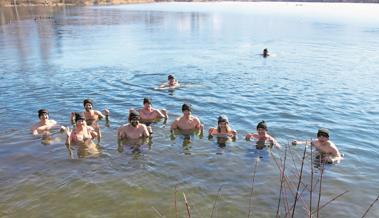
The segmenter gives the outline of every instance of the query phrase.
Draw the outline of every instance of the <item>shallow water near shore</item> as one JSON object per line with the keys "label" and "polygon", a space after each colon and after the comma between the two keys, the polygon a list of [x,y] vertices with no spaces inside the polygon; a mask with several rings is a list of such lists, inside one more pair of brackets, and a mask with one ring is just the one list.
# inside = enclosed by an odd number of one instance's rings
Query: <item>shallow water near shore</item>
{"label": "shallow water near shore", "polygon": [[[256,150],[253,142],[244,141],[244,135],[254,131],[257,123],[264,119],[268,124],[269,131],[284,146],[293,139],[313,139],[319,127],[330,128],[331,138],[345,156],[341,164],[326,167],[322,185],[322,204],[348,189],[348,192],[321,210],[321,217],[360,217],[379,193],[378,159],[379,83],[379,30],[378,5],[347,4],[266,3],[169,3],[92,7],[58,8],[0,8],[0,217],[159,217],[158,213],[168,217],[175,217],[174,195],[176,186],[179,217],[187,217],[182,192],[190,203],[193,217],[209,217],[216,199],[217,203],[213,217],[247,217],[248,212],[254,165],[258,163],[254,186],[252,213],[254,217],[275,217],[280,185],[280,172],[275,162],[283,157],[284,149]],[[50,144],[42,144],[40,138],[31,136],[29,128],[37,119],[37,109],[49,108],[50,118],[69,126],[70,111],[83,111],[82,102],[84,98],[93,98],[95,109],[110,108],[110,128],[101,121],[103,136],[101,143],[102,155],[98,157],[69,159],[63,135],[55,134]],[[170,119],[167,125],[159,123],[153,125],[153,140],[137,151],[126,148],[121,153],[117,151],[116,132],[118,127],[127,122],[128,109],[141,107],[145,96],[152,97],[154,108],[167,108]],[[169,125],[181,112],[181,105],[185,102],[192,103],[194,114],[200,117],[207,130],[217,124],[219,114],[226,114],[239,137],[235,142],[227,142],[224,148],[214,141],[192,135],[189,140],[180,135],[173,141],[169,135]],[[289,179],[297,183],[293,161],[299,169],[304,146],[290,146],[291,156],[287,157]],[[168,74],[174,74],[183,86],[173,91],[156,89],[160,83],[165,82]],[[306,212],[299,200],[295,217],[305,217]],[[304,180],[309,181],[310,164],[308,151]],[[275,56],[264,59],[259,55],[265,47]],[[367,217],[375,217],[379,212],[379,205],[374,205]],[[309,193],[303,192],[303,199],[309,199]],[[289,194],[288,203],[293,204],[293,197]],[[314,175],[318,178],[320,172],[316,167]]]}

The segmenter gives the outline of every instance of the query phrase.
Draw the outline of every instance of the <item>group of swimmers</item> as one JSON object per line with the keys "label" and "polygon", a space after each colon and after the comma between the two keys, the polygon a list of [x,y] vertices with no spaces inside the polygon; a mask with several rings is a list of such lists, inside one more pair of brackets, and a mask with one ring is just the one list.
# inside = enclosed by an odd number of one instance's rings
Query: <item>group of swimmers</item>
{"label": "group of swimmers", "polygon": [[[56,121],[49,119],[49,113],[47,109],[39,109],[38,114],[40,121],[32,126],[32,131],[33,135],[49,135],[51,130],[56,130],[66,134],[66,145],[71,157],[73,146],[78,146],[78,154],[87,155],[95,155],[100,153],[94,141],[96,138],[99,143],[101,139],[100,126],[98,122],[104,118],[108,123],[110,112],[107,108],[102,112],[93,109],[93,102],[90,98],[83,101],[84,112],[80,113],[71,113],[70,119],[74,129],[58,125]],[[128,123],[118,128],[117,137],[119,145],[123,146],[123,142],[127,140],[135,140],[146,139],[152,137],[153,131],[150,124],[163,119],[165,124],[168,119],[168,112],[164,109],[156,109],[152,107],[152,98],[143,98],[143,108],[137,110],[133,109],[129,110]],[[204,130],[204,126],[198,117],[193,115],[191,105],[186,103],[182,105],[182,116],[175,119],[171,125],[170,131],[173,138],[179,131],[183,134],[196,133],[203,136]],[[323,155],[325,162],[339,162],[341,155],[335,144],[329,140],[329,130],[322,128],[317,131],[317,139],[313,141],[293,141],[292,145],[301,144],[310,145],[316,147]],[[232,129],[229,121],[227,115],[220,115],[218,118],[217,126],[209,129],[208,136],[210,139],[214,137],[226,140],[236,140],[237,136],[237,131]],[[258,142],[257,147],[260,143],[264,147],[267,141],[271,147],[281,148],[281,146],[275,138],[268,134],[268,127],[266,121],[260,121],[256,127],[256,133],[248,133],[245,137],[246,140],[254,140]],[[180,85],[173,75],[169,75],[167,83],[161,85],[160,87],[178,88]]]}

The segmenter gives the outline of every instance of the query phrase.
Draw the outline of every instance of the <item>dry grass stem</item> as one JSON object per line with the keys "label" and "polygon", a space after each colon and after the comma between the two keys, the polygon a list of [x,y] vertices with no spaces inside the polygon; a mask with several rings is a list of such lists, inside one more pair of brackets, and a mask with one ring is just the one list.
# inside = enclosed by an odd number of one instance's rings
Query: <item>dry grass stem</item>
{"label": "dry grass stem", "polygon": [[362,217],[363,218],[367,215],[369,211],[378,200],[379,198],[379,194],[377,197],[371,204],[365,212]]}
{"label": "dry grass stem", "polygon": [[216,207],[217,200],[219,199],[222,187],[222,185],[221,185],[218,190],[218,193],[214,203],[210,217],[213,218],[213,214]]}
{"label": "dry grass stem", "polygon": [[192,218],[191,217],[190,207],[185,194],[183,191],[183,195],[186,207],[188,216],[188,218]]}
{"label": "dry grass stem", "polygon": [[252,213],[252,202],[253,198],[254,184],[255,180],[256,170],[258,163],[258,159],[256,159],[256,160],[253,172],[252,184],[251,189],[249,204],[249,207],[248,218],[250,218],[250,217]]}

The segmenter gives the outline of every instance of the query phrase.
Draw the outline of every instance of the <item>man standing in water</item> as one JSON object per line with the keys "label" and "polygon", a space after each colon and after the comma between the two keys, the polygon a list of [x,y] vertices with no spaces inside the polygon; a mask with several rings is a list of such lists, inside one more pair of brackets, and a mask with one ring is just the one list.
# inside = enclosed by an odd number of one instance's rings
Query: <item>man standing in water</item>
{"label": "man standing in water", "polygon": [[150,136],[149,132],[145,124],[143,124],[139,123],[140,119],[140,115],[138,111],[134,110],[130,110],[129,113],[128,121],[129,123],[120,127],[118,130],[118,134],[117,135],[119,140],[132,139],[138,139],[145,138]]}
{"label": "man standing in water", "polygon": [[[90,99],[86,99],[83,101],[83,105],[85,109],[84,114],[85,120],[88,126],[92,126],[96,132],[98,136],[97,137],[98,142],[100,142],[101,136],[100,126],[98,123],[98,121],[104,118],[106,118],[106,120],[108,120],[109,114],[109,110],[107,109],[104,110],[105,115],[104,115],[99,111],[93,109],[93,101]],[[73,112],[71,115],[71,122],[74,123],[75,123],[75,117]]]}
{"label": "man standing in water", "polygon": [[57,123],[55,120],[50,120],[49,117],[49,113],[47,109],[41,109],[39,110],[38,111],[38,116],[40,120],[40,121],[32,126],[31,130],[33,135],[47,135],[50,133],[49,130],[56,129],[61,129],[63,128],[59,125]]}
{"label": "man standing in water", "polygon": [[320,152],[321,157],[321,161],[323,161],[327,163],[333,163],[337,162],[338,164],[342,158],[342,157],[339,150],[335,144],[331,141],[329,139],[329,130],[325,128],[320,128],[317,133],[317,140],[311,141],[298,141],[294,140],[292,143],[293,145],[302,144],[308,145],[309,144],[312,146],[316,147]]}
{"label": "man standing in water", "polygon": [[162,118],[166,119],[164,120],[164,124],[166,124],[168,118],[167,111],[164,109],[159,110],[152,107],[152,102],[151,98],[144,98],[143,101],[143,108],[139,110],[141,120],[140,121],[140,122],[145,124],[147,127],[151,135],[152,133],[151,123],[155,122],[160,119]]}
{"label": "man standing in water", "polygon": [[201,123],[200,119],[199,118],[192,115],[192,109],[190,104],[183,104],[182,106],[182,110],[183,116],[176,118],[174,122],[172,123],[171,128],[171,133],[174,133],[175,130],[190,131],[200,131],[200,135],[204,134],[203,133],[203,127],[204,127]]}

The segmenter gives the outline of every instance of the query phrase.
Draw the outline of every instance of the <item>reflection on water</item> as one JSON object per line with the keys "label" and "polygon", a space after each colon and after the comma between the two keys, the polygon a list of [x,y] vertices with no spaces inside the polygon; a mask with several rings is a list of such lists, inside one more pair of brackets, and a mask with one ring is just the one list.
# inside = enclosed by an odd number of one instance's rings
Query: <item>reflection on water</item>
{"label": "reflection on water", "polygon": [[[209,217],[219,186],[223,186],[214,217],[246,217],[249,210],[252,173],[255,161],[259,160],[254,184],[253,215],[259,217],[274,217],[276,212],[280,180],[280,168],[285,147],[289,149],[287,159],[289,186],[297,182],[304,146],[287,146],[294,139],[310,140],[315,137],[315,131],[322,126],[331,129],[331,138],[347,157],[339,165],[326,165],[322,186],[323,192],[322,203],[347,190],[351,191],[321,210],[321,216],[345,217],[349,214],[360,215],[375,198],[379,179],[377,173],[378,146],[376,145],[379,119],[379,90],[376,84],[379,80],[378,25],[375,19],[356,18],[363,6],[359,5],[349,16],[343,16],[344,9],[333,11],[330,18],[322,6],[309,16],[305,13],[314,8],[309,5],[252,3],[196,3],[192,4],[164,3],[158,4],[103,7],[50,8],[24,7],[0,9],[0,194],[0,217],[44,217],[52,213],[56,217],[66,217],[75,214],[85,217],[99,216],[116,217],[153,217],[157,215],[152,206],[169,218],[173,215],[173,200],[174,188],[187,194],[194,217]],[[148,142],[117,142],[117,128],[126,122],[129,108],[141,108],[141,98],[152,96],[155,108],[166,108],[171,119],[180,116],[183,102],[192,103],[194,112],[208,128],[219,114],[226,114],[238,133],[238,140],[230,141],[225,138],[208,140],[192,133],[171,135],[169,127],[173,120],[168,120],[167,125],[155,124],[153,138]],[[85,98],[92,98],[98,107],[111,109],[110,125],[102,123],[101,155],[95,158],[68,158],[64,135],[56,134],[44,139],[31,137],[29,130],[31,125],[37,120],[36,113],[40,108],[48,108],[52,119],[65,126],[70,125],[68,118],[71,111],[83,111],[81,103]],[[283,145],[282,149],[270,149],[267,145],[243,140],[246,134],[255,130],[256,123],[266,119],[270,124],[269,132]],[[175,90],[155,90],[173,73],[184,86]],[[307,150],[304,166],[304,184],[310,184],[310,172],[314,167]],[[266,47],[277,56],[264,59],[258,54]],[[178,200],[178,211],[184,218],[186,209],[182,201]],[[297,216],[307,215],[302,204],[296,208]],[[304,199],[309,199],[309,190],[302,185]],[[295,199],[287,187],[288,203]],[[369,215],[379,214],[378,207],[373,207]],[[315,168],[314,173],[318,180],[320,172]],[[334,19],[340,15],[345,19]],[[362,10],[370,14],[372,10]]]}

